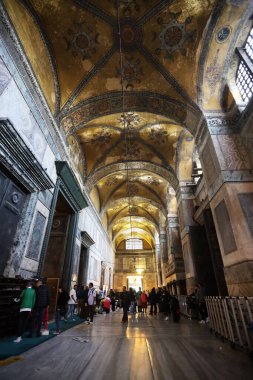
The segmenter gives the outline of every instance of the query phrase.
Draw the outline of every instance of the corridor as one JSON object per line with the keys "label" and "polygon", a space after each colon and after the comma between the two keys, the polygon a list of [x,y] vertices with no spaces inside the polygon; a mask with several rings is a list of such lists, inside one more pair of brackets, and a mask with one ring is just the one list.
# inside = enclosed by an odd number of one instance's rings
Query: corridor
{"label": "corridor", "polygon": [[[210,334],[208,325],[200,325],[195,321],[190,321],[182,317],[180,323],[176,324],[172,320],[164,321],[163,315],[153,317],[140,315],[130,316],[128,325],[121,325],[121,309],[114,313],[99,315],[95,318],[93,326],[81,324],[30,350],[22,355],[22,360],[4,367],[0,367],[0,380],[11,380],[15,379],[24,380],[34,379],[39,380],[66,380],[108,380],[145,380],[222,380],[226,379],[233,380],[241,379],[246,380],[252,380],[253,370],[253,361],[244,353],[237,350],[233,351],[227,343],[221,341]],[[85,338],[88,342],[79,342],[72,339],[78,337]]]}

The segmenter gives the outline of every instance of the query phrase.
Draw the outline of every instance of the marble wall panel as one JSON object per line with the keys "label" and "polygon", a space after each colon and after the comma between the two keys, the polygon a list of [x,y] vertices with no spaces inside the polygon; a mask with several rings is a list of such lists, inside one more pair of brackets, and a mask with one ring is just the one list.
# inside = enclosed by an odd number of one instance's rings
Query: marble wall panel
{"label": "marble wall panel", "polygon": [[32,233],[26,256],[27,257],[31,259],[36,260],[38,261],[42,244],[43,240],[43,236],[42,231],[44,231],[46,221],[46,217],[43,215],[38,211],[37,211],[34,224]]}
{"label": "marble wall panel", "polygon": [[217,177],[218,177],[219,173],[216,155],[214,150],[211,144],[212,144],[210,140],[209,139],[200,156],[201,162],[202,160],[202,165],[204,173],[204,177],[207,182],[209,186],[213,184]]}
{"label": "marble wall panel", "polygon": [[16,85],[13,78],[4,92],[0,98],[0,117],[4,118],[8,118],[15,128],[21,135],[27,145],[31,150],[41,164],[47,145],[46,139],[41,131],[25,101]]}
{"label": "marble wall panel", "polygon": [[188,244],[186,243],[184,243],[183,248],[183,255],[185,268],[185,272],[186,274],[190,273],[190,266],[189,259]]}
{"label": "marble wall panel", "polygon": [[224,200],[222,200],[215,208],[215,213],[218,224],[218,229],[219,227],[220,234],[225,255],[237,250],[237,248],[231,223],[226,204]]}
{"label": "marble wall panel", "polygon": [[253,239],[253,193],[239,193],[238,196],[241,208],[245,217],[246,222],[252,237]]}
{"label": "marble wall panel", "polygon": [[0,97],[8,85],[11,80],[11,77],[6,67],[1,59],[0,60]]}

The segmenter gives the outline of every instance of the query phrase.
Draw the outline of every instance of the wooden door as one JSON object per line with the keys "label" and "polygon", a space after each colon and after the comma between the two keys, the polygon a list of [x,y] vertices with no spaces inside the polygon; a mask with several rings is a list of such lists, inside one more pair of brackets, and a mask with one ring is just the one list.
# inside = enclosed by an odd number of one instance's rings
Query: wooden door
{"label": "wooden door", "polygon": [[26,197],[26,194],[21,190],[19,186],[14,183],[7,175],[0,171],[0,274],[1,276],[4,272],[5,267],[10,255],[10,251],[21,214]]}
{"label": "wooden door", "polygon": [[47,282],[46,284],[48,288],[50,297],[49,316],[49,320],[53,320],[54,319],[56,307],[57,299],[59,284],[59,278],[47,278]]}

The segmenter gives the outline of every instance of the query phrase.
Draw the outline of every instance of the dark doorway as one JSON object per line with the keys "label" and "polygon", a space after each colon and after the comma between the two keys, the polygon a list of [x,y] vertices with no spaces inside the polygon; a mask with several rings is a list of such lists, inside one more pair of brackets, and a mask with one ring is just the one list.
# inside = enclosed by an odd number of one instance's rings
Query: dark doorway
{"label": "dark doorway", "polygon": [[189,236],[190,236],[193,258],[196,272],[196,280],[204,285],[207,295],[219,295],[218,288],[215,276],[211,255],[204,226],[190,226],[190,232]]}
{"label": "dark doorway", "polygon": [[55,210],[47,249],[44,262],[43,277],[52,278],[58,278],[62,286],[66,289],[68,289],[70,281],[71,265],[71,257],[72,251],[70,242],[74,231],[74,225],[73,221],[75,216],[74,212],[60,192],[59,192]]}
{"label": "dark doorway", "polygon": [[12,246],[18,223],[20,219],[25,200],[26,200],[26,195],[19,185],[14,182],[9,176],[8,173],[4,173],[1,169],[0,172],[0,236],[0,275],[3,275],[6,265],[10,255],[11,246]]}
{"label": "dark doorway", "polygon": [[79,265],[78,282],[79,285],[87,285],[88,259],[88,248],[82,245],[81,248]]}
{"label": "dark doorway", "polygon": [[215,226],[212,215],[211,209],[205,209],[204,212],[205,229],[207,237],[210,253],[211,251],[211,256],[214,272],[215,277],[220,297],[221,296],[227,296],[228,292],[224,273],[224,269],[223,262],[220,249],[216,232]]}

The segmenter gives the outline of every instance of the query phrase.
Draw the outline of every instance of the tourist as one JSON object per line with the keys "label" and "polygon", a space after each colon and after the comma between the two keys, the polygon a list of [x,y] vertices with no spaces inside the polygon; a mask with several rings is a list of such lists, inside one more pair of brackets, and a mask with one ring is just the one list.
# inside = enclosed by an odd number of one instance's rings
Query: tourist
{"label": "tourist", "polygon": [[87,285],[84,290],[83,297],[83,302],[81,308],[80,314],[80,318],[87,320],[89,314],[88,309],[88,295],[89,289],[88,285]]}
{"label": "tourist", "polygon": [[93,283],[90,282],[89,284],[88,299],[88,309],[89,321],[88,321],[85,323],[92,324],[93,324],[93,320],[94,310],[96,303],[96,290],[93,286]]}
{"label": "tourist", "polygon": [[156,290],[154,286],[151,291],[149,296],[150,308],[150,315],[154,314],[153,313],[153,311],[156,316],[157,312],[157,301]]}
{"label": "tourist", "polygon": [[206,292],[205,288],[202,283],[198,283],[197,286],[196,296],[196,300],[198,305],[199,312],[201,319],[199,323],[202,324],[208,322],[208,316],[206,304],[205,300]]}
{"label": "tourist", "polygon": [[77,297],[77,315],[80,315],[82,306],[84,301],[85,296],[85,292],[84,287],[82,284],[79,289],[78,289],[76,293]]}
{"label": "tourist", "polygon": [[139,289],[136,293],[136,300],[138,313],[140,313],[142,311],[141,304],[141,297],[142,291],[140,286]]}
{"label": "tourist", "polygon": [[45,309],[49,307],[50,301],[49,293],[48,289],[46,285],[42,283],[42,280],[38,279],[35,284],[36,299],[35,304],[32,315],[32,325],[31,332],[29,336],[30,337],[32,337],[34,332],[35,332],[37,337],[41,336],[41,332],[40,332]]}
{"label": "tourist", "polygon": [[115,311],[116,295],[113,289],[110,289],[109,298],[110,296],[111,302],[111,310],[114,311]]}
{"label": "tourist", "polygon": [[133,314],[136,312],[135,304],[136,300],[135,293],[133,289],[133,288],[130,287],[129,289],[130,305],[130,313]]}
{"label": "tourist", "polygon": [[128,321],[128,311],[130,304],[130,297],[129,293],[126,289],[126,286],[123,286],[123,291],[120,296],[121,304],[122,309],[123,307],[123,312],[122,323],[127,323]]}
{"label": "tourist", "polygon": [[103,307],[107,315],[108,313],[109,315],[111,303],[111,298],[110,300],[109,293],[105,298],[103,302]]}
{"label": "tourist", "polygon": [[77,303],[77,298],[76,293],[77,285],[74,285],[69,294],[68,309],[68,318],[69,318],[73,321],[75,321],[74,316],[75,306]]}
{"label": "tourist", "polygon": [[54,335],[57,335],[61,332],[60,329],[61,318],[65,316],[67,309],[67,303],[70,297],[66,291],[62,289],[61,285],[58,290],[57,304],[56,306],[55,319],[56,331],[55,329]]}
{"label": "tourist", "polygon": [[161,297],[161,302],[164,314],[165,314],[165,320],[169,320],[169,316],[171,312],[170,305],[170,295],[165,285],[162,290]]}
{"label": "tourist", "polygon": [[32,287],[32,285],[30,281],[28,281],[26,285],[26,289],[22,291],[20,298],[21,299],[15,299],[15,301],[21,301],[19,317],[18,338],[13,341],[16,343],[20,343],[22,339],[22,336],[26,329],[27,323],[30,316],[35,303],[36,295],[35,291]]}
{"label": "tourist", "polygon": [[146,314],[147,307],[147,303],[148,299],[147,295],[145,291],[143,291],[141,295],[141,302],[142,312]]}

